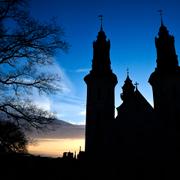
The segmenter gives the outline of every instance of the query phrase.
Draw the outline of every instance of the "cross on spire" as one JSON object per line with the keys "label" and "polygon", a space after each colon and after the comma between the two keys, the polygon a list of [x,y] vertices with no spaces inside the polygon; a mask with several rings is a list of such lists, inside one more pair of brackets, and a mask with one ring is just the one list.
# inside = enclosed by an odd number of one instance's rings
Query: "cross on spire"
{"label": "cross on spire", "polygon": [[136,88],[136,90],[137,90],[139,83],[135,82],[135,84],[134,84]]}
{"label": "cross on spire", "polygon": [[161,10],[158,10],[161,20],[161,27],[163,24],[163,10],[159,9]]}
{"label": "cross on spire", "polygon": [[100,21],[100,26],[101,24],[100,28],[101,32],[103,29],[102,25],[103,19],[103,15],[99,15],[98,17]]}
{"label": "cross on spire", "polygon": [[127,76],[129,76],[129,68],[127,68],[126,72],[127,70]]}

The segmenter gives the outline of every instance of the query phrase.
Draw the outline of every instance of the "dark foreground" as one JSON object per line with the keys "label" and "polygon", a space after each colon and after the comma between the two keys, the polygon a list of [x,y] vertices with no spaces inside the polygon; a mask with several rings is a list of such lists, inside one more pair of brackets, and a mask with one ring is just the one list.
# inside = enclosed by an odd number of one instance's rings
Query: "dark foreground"
{"label": "dark foreground", "polygon": [[179,162],[165,161],[124,161],[110,161],[104,160],[100,162],[80,160],[70,160],[59,158],[51,158],[26,155],[0,154],[0,180],[15,179],[48,179],[52,180],[71,179],[107,179],[163,179],[179,179],[179,173],[180,171],[179,166]]}

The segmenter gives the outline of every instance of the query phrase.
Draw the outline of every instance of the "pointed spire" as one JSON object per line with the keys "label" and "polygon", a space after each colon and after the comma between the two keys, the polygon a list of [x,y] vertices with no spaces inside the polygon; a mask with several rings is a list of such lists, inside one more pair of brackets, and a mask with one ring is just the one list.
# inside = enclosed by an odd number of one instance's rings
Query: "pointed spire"
{"label": "pointed spire", "polygon": [[127,75],[125,80],[124,83],[126,84],[128,82],[132,83],[132,81],[129,76],[129,68],[127,68],[126,71]]}
{"label": "pointed spire", "polygon": [[129,71],[127,68],[127,76],[125,82],[124,80],[124,85],[122,87],[123,93],[121,94],[121,98],[124,102],[125,99],[125,101],[129,99],[133,94],[134,92],[134,88],[135,88],[132,82],[132,81],[129,76]]}
{"label": "pointed spire", "polygon": [[129,77],[129,68],[127,68],[127,77]]}
{"label": "pointed spire", "polygon": [[127,75],[125,82],[130,82],[131,83],[132,82],[129,76],[129,68],[126,69]]}
{"label": "pointed spire", "polygon": [[110,55],[110,40],[108,40],[106,39],[106,35],[104,31],[103,32],[102,21],[102,15],[97,16],[100,18],[101,24],[101,28],[99,32],[98,33],[97,38],[98,39],[93,42],[93,53],[92,70],[93,72],[100,75],[110,73],[112,72],[111,68]]}
{"label": "pointed spire", "polygon": [[160,17],[161,22],[161,26],[160,26],[158,35],[160,36],[164,36],[162,37],[167,36],[169,35],[169,33],[166,26],[164,25],[163,18],[163,11],[162,10],[158,10]]}
{"label": "pointed spire", "polygon": [[162,17],[162,10],[157,11],[160,13],[161,21],[161,25],[159,29],[158,35],[159,36],[155,38],[155,42],[157,53],[157,58],[156,63],[157,61],[157,66],[158,70],[164,73],[171,72],[169,71],[174,71],[177,69],[178,65],[178,61],[174,44],[174,36],[170,35],[168,30],[166,26],[164,25]]}
{"label": "pointed spire", "polygon": [[161,26],[164,26],[163,21],[163,10],[159,9],[161,10],[158,10],[160,16],[161,22]]}
{"label": "pointed spire", "polygon": [[103,27],[102,23],[103,19],[103,15],[99,15],[98,17],[100,21],[100,31],[103,31]]}
{"label": "pointed spire", "polygon": [[100,30],[98,34],[98,38],[97,36],[98,39],[102,39],[106,40],[106,36],[104,31],[103,30],[103,15],[99,15],[98,17],[100,21]]}

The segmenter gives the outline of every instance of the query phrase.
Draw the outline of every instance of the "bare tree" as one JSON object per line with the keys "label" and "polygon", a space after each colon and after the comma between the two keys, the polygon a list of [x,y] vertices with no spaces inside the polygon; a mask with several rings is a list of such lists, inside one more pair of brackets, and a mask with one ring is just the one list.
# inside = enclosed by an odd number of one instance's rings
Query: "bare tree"
{"label": "bare tree", "polygon": [[30,16],[27,7],[27,0],[0,0],[0,112],[1,116],[13,119],[19,125],[27,124],[36,128],[40,128],[53,121],[55,117],[50,113],[41,109],[36,107],[30,99],[27,99],[26,95],[32,94],[36,89],[40,94],[45,93],[54,93],[61,89],[60,77],[56,74],[41,70],[53,64],[53,57],[58,50],[67,50],[68,44],[63,40],[64,34],[62,28],[58,26],[54,19],[49,23],[42,23]]}

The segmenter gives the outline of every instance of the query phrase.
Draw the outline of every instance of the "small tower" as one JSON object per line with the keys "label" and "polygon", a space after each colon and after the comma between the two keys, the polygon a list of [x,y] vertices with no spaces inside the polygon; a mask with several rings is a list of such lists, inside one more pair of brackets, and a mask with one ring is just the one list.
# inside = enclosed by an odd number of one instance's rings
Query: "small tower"
{"label": "small tower", "polygon": [[[138,119],[137,117],[141,116],[145,113],[152,113],[153,109],[152,107],[143,96],[139,91],[137,87],[138,83],[133,84],[132,81],[129,76],[129,73],[127,73],[127,76],[125,81],[124,82],[124,86],[123,84],[122,89],[121,98],[123,102],[122,103],[118,108],[117,106],[118,116],[115,118],[121,120],[122,116],[127,112],[126,118],[126,122],[128,120],[127,116],[131,117],[129,119],[130,121],[130,119],[135,122],[134,119]],[[133,113],[135,113],[134,117],[133,117]]]}
{"label": "small tower", "polygon": [[85,76],[84,80],[87,85],[87,93],[86,116],[86,127],[85,148],[86,156],[94,158],[98,157],[108,148],[110,139],[111,125],[113,123],[115,106],[114,99],[114,90],[117,83],[117,79],[116,75],[112,72],[111,68],[110,55],[110,41],[106,39],[106,36],[102,26],[102,15],[101,18],[101,25],[100,30],[98,33],[97,40],[93,42],[93,52],[92,69],[89,74]]}
{"label": "small tower", "polygon": [[115,134],[114,147],[116,147],[116,153],[114,154],[119,154],[119,158],[125,160],[130,159],[128,160],[146,159],[150,158],[150,153],[147,153],[149,148],[149,137],[151,137],[150,130],[151,132],[151,125],[153,112],[153,108],[152,107],[140,92],[137,87],[138,83],[136,83],[136,88],[133,84],[132,81],[129,76],[129,74],[128,73],[125,82],[124,80],[124,85],[122,87],[122,91],[121,98],[123,102],[122,103],[119,107],[117,107],[118,114],[116,118],[115,127]]}
{"label": "small tower", "polygon": [[131,100],[133,95],[134,95],[134,90],[135,88],[132,82],[132,81],[129,76],[129,72],[127,72],[127,77],[125,81],[124,80],[124,84],[122,88],[123,91],[121,95],[121,99],[126,102],[127,101]]}

